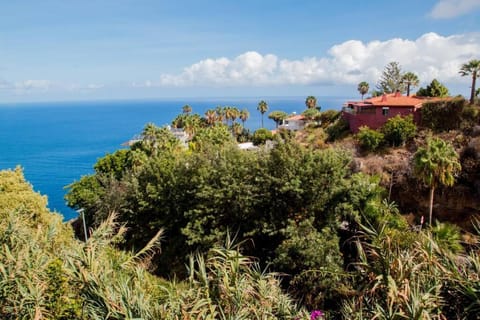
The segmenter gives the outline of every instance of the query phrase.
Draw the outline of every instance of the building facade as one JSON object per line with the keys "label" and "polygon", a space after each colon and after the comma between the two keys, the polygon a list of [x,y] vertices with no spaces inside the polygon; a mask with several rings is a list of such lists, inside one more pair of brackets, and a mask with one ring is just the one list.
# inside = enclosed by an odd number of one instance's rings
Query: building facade
{"label": "building facade", "polygon": [[349,124],[351,132],[356,133],[358,132],[360,127],[367,126],[372,129],[379,129],[390,118],[399,115],[403,117],[410,115],[412,115],[415,123],[420,125],[421,117],[421,108],[424,102],[427,102],[428,98],[413,96],[402,96],[398,91],[397,93],[370,98],[362,101],[350,101],[345,103],[342,112],[342,116]]}

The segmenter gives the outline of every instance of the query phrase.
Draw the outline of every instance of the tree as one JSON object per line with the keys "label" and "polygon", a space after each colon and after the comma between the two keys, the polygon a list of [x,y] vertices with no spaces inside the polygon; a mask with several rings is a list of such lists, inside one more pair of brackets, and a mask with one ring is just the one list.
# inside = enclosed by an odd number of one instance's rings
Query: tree
{"label": "tree", "polygon": [[245,123],[248,119],[250,115],[249,111],[247,111],[249,110],[245,108],[240,111],[239,117],[242,122],[243,128],[245,125]]}
{"label": "tree", "polygon": [[461,170],[461,166],[459,162],[459,157],[450,143],[438,138],[431,139],[428,139],[426,147],[420,147],[414,155],[413,158],[414,175],[430,187],[429,216],[429,224],[432,225],[432,217],[434,193],[436,187],[440,185],[451,186],[455,183],[455,173]]}
{"label": "tree", "polygon": [[425,88],[422,87],[417,91],[416,95],[422,97],[447,97],[449,94],[448,88],[447,88],[437,80],[433,79],[431,83]]}
{"label": "tree", "polygon": [[262,128],[264,127],[263,116],[266,111],[268,111],[268,105],[266,101],[262,100],[258,103],[257,110],[261,113],[262,117],[261,120]]}
{"label": "tree", "polygon": [[362,95],[362,101],[364,96],[369,90],[369,84],[367,82],[363,81],[359,83],[357,88],[358,92]]}
{"label": "tree", "polygon": [[390,62],[385,68],[378,82],[376,88],[385,93],[393,93],[397,91],[404,92],[404,86],[402,78],[401,68],[398,62]]}
{"label": "tree", "polygon": [[411,72],[406,72],[402,77],[403,83],[406,85],[407,89],[407,96],[410,96],[410,89],[411,87],[415,87],[419,85],[419,79],[417,75]]}
{"label": "tree", "polygon": [[463,64],[459,72],[462,76],[472,75],[471,93],[470,98],[470,104],[474,104],[474,99],[476,91],[475,92],[476,84],[476,78],[480,76],[480,60],[472,59],[474,60],[471,60],[467,63]]}
{"label": "tree", "polygon": [[287,118],[288,114],[286,112],[282,111],[272,111],[268,116],[268,118],[273,120],[276,124],[276,127],[277,129],[280,123],[280,122]]}
{"label": "tree", "polygon": [[321,107],[317,106],[317,100],[315,96],[308,96],[306,99],[305,104],[308,109],[310,109],[315,108],[319,110],[320,108]]}
{"label": "tree", "polygon": [[318,110],[314,108],[310,108],[310,109],[305,110],[302,114],[307,120],[312,121],[319,119],[321,115],[321,112]]}
{"label": "tree", "polygon": [[224,106],[225,118],[228,124],[229,119],[232,123],[233,126],[233,124],[238,117],[239,115],[239,111],[236,107],[232,106],[226,106],[225,108]]}
{"label": "tree", "polygon": [[182,108],[183,113],[188,114],[192,112],[192,107],[189,105],[184,105]]}
{"label": "tree", "polygon": [[213,125],[217,120],[217,115],[215,110],[211,109],[210,109],[205,112],[205,119],[208,125]]}

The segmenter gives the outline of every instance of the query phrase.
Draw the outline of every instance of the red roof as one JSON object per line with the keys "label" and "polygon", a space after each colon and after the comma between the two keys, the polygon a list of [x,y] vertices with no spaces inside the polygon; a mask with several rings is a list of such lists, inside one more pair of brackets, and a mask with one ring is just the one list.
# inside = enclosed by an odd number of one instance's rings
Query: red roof
{"label": "red roof", "polygon": [[349,104],[353,104],[357,106],[366,106],[370,105],[377,106],[408,107],[421,107],[422,104],[428,101],[437,100],[441,100],[441,98],[434,98],[411,96],[399,96],[395,94],[386,95],[370,98],[363,101],[353,102],[348,102]]}

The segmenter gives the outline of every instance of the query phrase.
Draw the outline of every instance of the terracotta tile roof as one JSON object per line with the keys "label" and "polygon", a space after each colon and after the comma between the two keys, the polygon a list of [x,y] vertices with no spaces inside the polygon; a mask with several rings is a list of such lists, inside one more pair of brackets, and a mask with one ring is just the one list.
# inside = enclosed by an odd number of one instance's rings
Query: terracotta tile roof
{"label": "terracotta tile roof", "polygon": [[291,116],[287,118],[286,119],[286,120],[293,121],[300,121],[305,119],[306,118],[302,115],[295,115]]}
{"label": "terracotta tile roof", "polygon": [[420,107],[423,103],[431,101],[436,101],[444,99],[451,99],[449,98],[438,98],[418,97],[414,95],[412,96],[397,96],[394,94],[387,94],[389,95],[380,96],[367,99],[363,101],[353,102],[348,102],[349,104],[353,104],[357,106],[364,106],[369,105],[378,106],[407,107]]}

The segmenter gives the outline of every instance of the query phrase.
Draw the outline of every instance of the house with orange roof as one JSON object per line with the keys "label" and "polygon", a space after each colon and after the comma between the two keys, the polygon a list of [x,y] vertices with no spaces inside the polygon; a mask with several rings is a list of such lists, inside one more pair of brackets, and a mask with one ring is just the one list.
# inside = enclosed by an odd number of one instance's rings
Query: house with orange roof
{"label": "house with orange roof", "polygon": [[304,129],[305,126],[307,122],[306,119],[303,115],[298,115],[294,114],[283,120],[283,122],[278,127],[278,129],[285,129],[295,131]]}
{"label": "house with orange roof", "polygon": [[412,96],[402,96],[400,92],[392,94],[385,94],[381,96],[371,98],[361,101],[350,101],[345,103],[342,112],[342,117],[348,122],[352,133],[357,133],[362,126],[367,126],[372,129],[379,129],[390,118],[399,115],[403,117],[412,115],[415,123],[420,125],[421,119],[421,108],[423,103],[434,100],[431,98]]}

